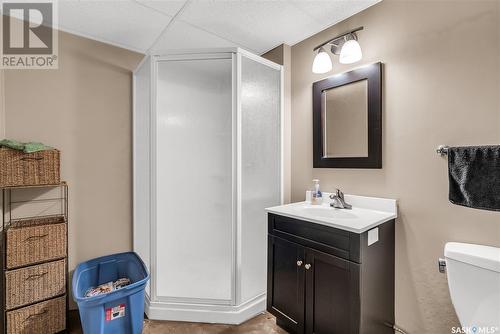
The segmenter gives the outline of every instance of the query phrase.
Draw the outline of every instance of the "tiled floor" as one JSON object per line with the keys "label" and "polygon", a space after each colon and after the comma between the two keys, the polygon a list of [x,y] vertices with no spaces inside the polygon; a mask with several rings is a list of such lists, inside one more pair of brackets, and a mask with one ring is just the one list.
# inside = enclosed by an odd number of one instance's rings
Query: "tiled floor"
{"label": "tiled floor", "polygon": [[[230,325],[208,324],[193,323],[151,320],[145,320],[143,334],[234,334],[241,334],[245,333],[256,334],[286,334],[287,332],[278,327],[275,322],[275,318],[270,313],[264,313],[238,326]],[[75,311],[70,311],[70,323],[69,334],[81,334],[82,332],[79,323],[78,313]]]}

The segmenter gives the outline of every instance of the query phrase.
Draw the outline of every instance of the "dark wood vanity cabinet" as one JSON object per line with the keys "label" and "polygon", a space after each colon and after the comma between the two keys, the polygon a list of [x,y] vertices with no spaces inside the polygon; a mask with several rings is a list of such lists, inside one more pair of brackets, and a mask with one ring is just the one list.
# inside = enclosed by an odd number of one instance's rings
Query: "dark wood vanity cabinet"
{"label": "dark wood vanity cabinet", "polygon": [[[305,263],[305,248],[292,242],[279,238],[269,237],[269,258],[272,263],[267,265],[273,271],[268,272],[268,285],[272,284],[272,304],[268,296],[268,310],[283,320],[278,324],[282,327],[293,333],[302,333],[304,329],[304,310],[305,296],[304,292],[305,284],[305,271],[300,269]],[[274,283],[279,281],[279,285]],[[301,266],[297,265],[301,262]]]}
{"label": "dark wood vanity cabinet", "polygon": [[269,213],[268,258],[268,279],[267,308],[269,312],[276,316],[278,325],[291,333],[324,334],[393,334],[391,327],[394,322],[394,219],[378,226],[378,241],[368,246],[368,231],[360,234]]}

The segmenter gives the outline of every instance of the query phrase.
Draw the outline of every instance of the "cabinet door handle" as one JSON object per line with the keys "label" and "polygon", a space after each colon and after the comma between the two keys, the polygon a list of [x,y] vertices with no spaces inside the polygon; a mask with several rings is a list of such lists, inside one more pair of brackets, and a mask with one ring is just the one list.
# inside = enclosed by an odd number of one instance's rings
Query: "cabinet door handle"
{"label": "cabinet door handle", "polygon": [[303,261],[299,260],[297,262],[297,266],[300,267],[302,265]]}
{"label": "cabinet door handle", "polygon": [[311,264],[305,264],[305,269],[308,270],[311,268]]}

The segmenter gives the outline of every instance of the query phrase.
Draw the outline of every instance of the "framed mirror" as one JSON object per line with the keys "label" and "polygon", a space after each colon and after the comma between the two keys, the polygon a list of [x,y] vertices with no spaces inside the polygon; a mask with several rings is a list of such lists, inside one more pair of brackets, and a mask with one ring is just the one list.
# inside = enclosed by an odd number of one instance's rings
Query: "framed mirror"
{"label": "framed mirror", "polygon": [[375,63],[352,71],[336,75],[314,83],[313,88],[313,148],[314,168],[382,168],[382,63]]}

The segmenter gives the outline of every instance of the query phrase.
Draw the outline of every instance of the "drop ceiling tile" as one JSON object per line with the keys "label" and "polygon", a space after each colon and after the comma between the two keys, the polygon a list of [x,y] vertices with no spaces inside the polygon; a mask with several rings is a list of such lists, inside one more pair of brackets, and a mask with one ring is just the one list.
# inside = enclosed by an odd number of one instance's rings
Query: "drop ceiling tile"
{"label": "drop ceiling tile", "polygon": [[[318,23],[320,30],[315,32],[316,33],[345,19],[377,3],[382,0],[339,0],[333,1],[311,0],[292,0],[291,2],[298,8],[312,18]],[[291,42],[292,45],[309,36],[303,36],[302,39],[297,39]]]}
{"label": "drop ceiling tile", "polygon": [[297,36],[307,35],[317,31],[318,23],[296,6],[286,1],[194,1],[189,3],[178,19],[185,21],[228,40],[235,42],[252,51],[262,53],[282,43],[291,40],[298,40]]}
{"label": "drop ceiling tile", "polygon": [[135,0],[140,4],[156,10],[168,15],[173,16],[180,10],[187,1],[188,0]]}
{"label": "drop ceiling tile", "polygon": [[59,25],[61,29],[91,38],[143,52],[147,50],[157,38],[164,28],[171,21],[171,16],[166,15],[145,7],[131,0],[122,1],[106,0],[93,1],[89,0],[81,1],[71,1],[66,0],[58,2],[59,20]]}
{"label": "drop ceiling tile", "polygon": [[154,52],[172,50],[207,48],[232,47],[238,46],[238,45],[194,27],[187,23],[177,20],[171,24],[165,32],[151,49]]}

